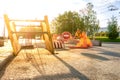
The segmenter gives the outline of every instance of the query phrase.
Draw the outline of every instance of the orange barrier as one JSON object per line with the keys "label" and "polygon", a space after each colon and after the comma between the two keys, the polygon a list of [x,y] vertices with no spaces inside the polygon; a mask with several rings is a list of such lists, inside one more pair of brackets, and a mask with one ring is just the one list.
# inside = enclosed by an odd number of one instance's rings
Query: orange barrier
{"label": "orange barrier", "polygon": [[78,42],[76,46],[79,47],[87,48],[88,47],[92,47],[92,43],[88,37],[87,36],[85,32],[82,32],[80,35],[80,39],[79,44]]}
{"label": "orange barrier", "polygon": [[80,40],[77,44],[76,46],[71,46],[68,48],[74,48],[72,49],[81,48],[85,48],[85,49],[93,46],[91,41],[87,36],[85,32],[82,32],[80,35]]}

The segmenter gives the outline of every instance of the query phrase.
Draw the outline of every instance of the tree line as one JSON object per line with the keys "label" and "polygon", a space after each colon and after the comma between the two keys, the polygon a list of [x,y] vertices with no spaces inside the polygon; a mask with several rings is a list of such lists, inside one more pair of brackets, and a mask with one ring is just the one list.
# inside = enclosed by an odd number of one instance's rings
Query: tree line
{"label": "tree line", "polygon": [[[66,11],[62,14],[60,14],[52,21],[52,25],[56,27],[56,29],[55,33],[61,34],[61,33],[65,31],[69,31],[73,36],[78,28],[79,29],[82,31],[88,32],[87,33],[87,35],[91,37],[93,38],[91,39],[94,39],[96,34],[97,34],[99,29],[100,29],[99,23],[99,19],[98,21],[96,14],[97,15],[95,11],[93,10],[93,6],[94,7],[92,3],[89,3],[87,4],[85,9],[82,10],[81,9],[79,13],[74,11]],[[107,34],[108,38],[112,39],[116,39],[119,36],[118,31],[118,26],[117,21],[115,17],[112,17],[111,20],[108,20],[108,24],[107,28],[108,30]]]}
{"label": "tree line", "polygon": [[88,32],[86,33],[91,36],[92,36],[92,39],[95,35],[95,34],[99,29],[99,21],[96,16],[96,13],[93,9],[93,4],[91,3],[89,3],[87,4],[85,9],[81,10],[80,11],[79,13],[74,11],[66,11],[62,14],[59,14],[59,16],[55,18],[52,22],[52,26],[53,24],[56,28],[56,33],[60,33],[59,34],[65,31],[69,31],[73,36],[78,28],[79,29],[82,31]]}
{"label": "tree line", "polygon": [[[51,24],[53,25],[51,26],[55,26],[56,30],[55,28],[55,33],[60,34],[64,32],[64,31],[68,31],[69,32],[73,35],[75,35],[76,30],[79,29],[82,31],[85,31],[89,37],[90,36],[93,40],[98,33],[99,28],[100,30],[99,21],[97,18],[97,15],[95,11],[93,9],[94,7],[92,3],[87,3],[86,8],[79,11],[80,12],[72,11],[66,11],[62,14],[60,14],[55,18],[53,19]],[[116,17],[112,16],[110,20],[108,20],[108,25],[107,27],[108,31],[104,34],[110,39],[114,39],[118,38],[119,35],[118,30],[118,26]],[[39,31],[42,29],[38,28],[39,29],[35,28],[30,28],[31,29],[27,28],[27,32],[29,29],[29,31]],[[24,31],[26,30],[25,28],[21,28],[20,31]],[[31,34],[34,39],[36,35],[37,34]],[[20,34],[19,36],[24,36],[24,34]],[[100,35],[105,35],[102,33],[100,33]]]}

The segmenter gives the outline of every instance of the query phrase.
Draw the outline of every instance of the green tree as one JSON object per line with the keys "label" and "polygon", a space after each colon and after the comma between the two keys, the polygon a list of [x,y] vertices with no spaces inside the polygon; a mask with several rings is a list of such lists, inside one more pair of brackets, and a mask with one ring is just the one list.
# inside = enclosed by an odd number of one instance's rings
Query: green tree
{"label": "green tree", "polygon": [[56,26],[56,33],[61,33],[65,31],[69,31],[70,33],[75,34],[76,30],[79,29],[82,31],[84,31],[88,33],[90,33],[88,34],[93,36],[91,37],[95,36],[95,34],[99,29],[99,21],[97,20],[96,13],[93,9],[93,7],[92,3],[88,3],[87,6],[86,11],[81,13],[80,15],[79,13],[74,11],[75,12],[69,11],[67,11],[62,14],[61,14],[52,21],[52,25],[55,26]]}
{"label": "green tree", "polygon": [[70,33],[74,34],[77,29],[78,28],[82,27],[80,25],[80,16],[77,12],[67,11],[65,12],[62,14],[61,14],[52,21],[52,25],[55,26],[56,26],[56,33],[61,33],[65,31],[69,31]]}
{"label": "green tree", "polygon": [[112,19],[108,21],[108,38],[111,39],[116,39],[119,35],[118,30],[118,26],[116,17],[112,16],[111,18]]}
{"label": "green tree", "polygon": [[95,35],[95,33],[97,33],[99,29],[99,20],[97,20],[96,13],[93,9],[93,7],[94,7],[92,3],[88,3],[87,6],[88,7],[84,10],[80,10],[83,11],[82,14],[81,14],[84,21],[84,29],[87,33],[88,31],[88,34],[92,36],[93,39]]}

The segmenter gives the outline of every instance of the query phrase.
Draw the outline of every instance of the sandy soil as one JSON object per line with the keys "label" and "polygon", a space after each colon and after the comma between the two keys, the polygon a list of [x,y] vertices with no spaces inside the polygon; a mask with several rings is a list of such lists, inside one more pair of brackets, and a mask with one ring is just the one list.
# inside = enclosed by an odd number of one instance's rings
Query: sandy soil
{"label": "sandy soil", "polygon": [[12,52],[12,48],[10,44],[10,41],[6,40],[4,43],[4,46],[1,46],[0,49],[0,53],[3,53]]}
{"label": "sandy soil", "polygon": [[46,50],[41,48],[39,49],[25,50],[21,50],[19,54],[10,61],[0,72],[0,80],[120,80],[120,52],[119,47],[120,49],[120,44],[108,43],[103,43],[103,46],[101,47],[96,46],[92,48],[86,49],[57,49],[54,51],[58,54],[50,55],[49,56],[49,52]]}

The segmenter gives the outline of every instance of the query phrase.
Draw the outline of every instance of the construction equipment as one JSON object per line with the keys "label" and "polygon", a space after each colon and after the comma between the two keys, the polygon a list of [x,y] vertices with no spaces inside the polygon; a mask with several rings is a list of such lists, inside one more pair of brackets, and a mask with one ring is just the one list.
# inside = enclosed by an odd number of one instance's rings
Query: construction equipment
{"label": "construction equipment", "polygon": [[[31,35],[33,34],[37,34],[38,35],[39,33],[40,37],[42,34],[42,36],[45,41],[46,49],[52,53],[53,54],[54,54],[54,50],[53,46],[52,37],[50,33],[50,28],[48,20],[48,17],[46,16],[44,16],[44,20],[23,20],[9,19],[8,15],[6,13],[4,16],[4,20],[8,31],[9,40],[10,39],[13,50],[13,54],[16,55],[19,53],[19,52],[23,47],[19,44],[19,39],[18,34],[22,34],[26,36],[27,36],[27,40],[29,40],[25,42],[27,42],[30,41],[28,42],[33,43],[31,41]],[[31,31],[33,30],[29,31],[28,30],[24,31],[18,31],[16,30],[16,26],[26,27],[24,26],[26,25],[19,25],[15,24],[18,22],[25,24],[23,23],[27,22],[31,22],[29,23],[34,22],[39,22],[41,26],[38,27],[40,27],[41,27],[42,31]],[[34,45],[30,44],[25,47],[23,48],[29,47],[34,47],[32,46]],[[31,26],[33,25],[29,26],[34,28],[35,26]],[[38,26],[36,26],[37,28]]]}

